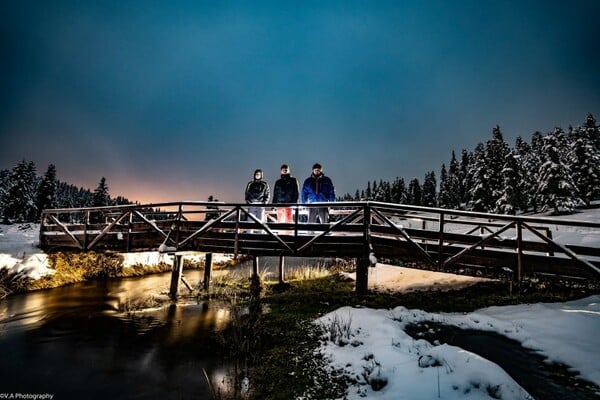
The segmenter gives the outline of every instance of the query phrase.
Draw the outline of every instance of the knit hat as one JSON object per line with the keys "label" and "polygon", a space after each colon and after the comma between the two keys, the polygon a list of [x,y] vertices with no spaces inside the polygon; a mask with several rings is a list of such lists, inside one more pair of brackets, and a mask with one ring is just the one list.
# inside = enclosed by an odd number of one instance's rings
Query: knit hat
{"label": "knit hat", "polygon": [[322,168],[321,164],[317,163],[315,163],[312,168],[313,169],[317,169],[315,168],[321,169],[322,169]]}
{"label": "knit hat", "polygon": [[289,169],[289,166],[286,164],[282,164],[280,168],[281,169]]}

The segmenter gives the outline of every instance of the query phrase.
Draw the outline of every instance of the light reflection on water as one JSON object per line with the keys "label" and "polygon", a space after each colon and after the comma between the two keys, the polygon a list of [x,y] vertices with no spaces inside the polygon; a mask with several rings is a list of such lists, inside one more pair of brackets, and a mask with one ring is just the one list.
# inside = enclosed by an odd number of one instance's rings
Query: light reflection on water
{"label": "light reflection on water", "polygon": [[[208,388],[203,370],[207,372],[215,382],[228,374],[228,367],[215,351],[218,333],[223,329],[229,318],[229,305],[215,301],[207,302],[185,301],[130,313],[125,311],[132,304],[142,304],[150,297],[164,297],[170,284],[170,273],[137,278],[88,282],[55,289],[12,296],[0,302],[0,392],[53,393],[58,398],[130,398],[151,399],[208,398]],[[202,280],[202,271],[185,271],[186,278],[194,287]]]}

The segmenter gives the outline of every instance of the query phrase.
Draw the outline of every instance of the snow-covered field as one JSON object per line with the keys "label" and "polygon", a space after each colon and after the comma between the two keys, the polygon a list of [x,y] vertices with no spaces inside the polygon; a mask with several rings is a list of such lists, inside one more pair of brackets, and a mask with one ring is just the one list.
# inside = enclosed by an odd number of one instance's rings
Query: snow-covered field
{"label": "snow-covered field", "polygon": [[[600,387],[600,295],[566,303],[538,304],[486,308],[469,314],[436,314],[400,307],[390,310],[343,307],[315,321],[331,333],[336,326],[345,327],[341,335],[325,336],[320,351],[329,360],[328,369],[353,377],[357,383],[349,388],[349,399],[486,399],[490,398],[511,399],[527,399],[531,398],[508,374],[495,364],[460,348],[447,345],[439,345],[411,338],[404,330],[409,323],[434,322],[455,326],[496,332],[518,341],[542,355],[550,362],[564,363],[583,378]],[[46,256],[36,247],[39,225],[0,225],[0,268],[7,268],[14,272],[36,278],[52,272],[48,267]],[[370,284],[373,289],[414,290],[430,287],[442,288],[462,286],[473,283],[475,278],[412,270],[378,264],[370,273]],[[562,231],[559,225],[553,235],[574,244],[598,245],[600,238],[599,231]],[[171,262],[157,253],[140,253],[125,256],[127,264],[152,264],[160,261]],[[600,222],[600,210],[592,210],[565,218]],[[378,384],[383,387],[374,391]]]}

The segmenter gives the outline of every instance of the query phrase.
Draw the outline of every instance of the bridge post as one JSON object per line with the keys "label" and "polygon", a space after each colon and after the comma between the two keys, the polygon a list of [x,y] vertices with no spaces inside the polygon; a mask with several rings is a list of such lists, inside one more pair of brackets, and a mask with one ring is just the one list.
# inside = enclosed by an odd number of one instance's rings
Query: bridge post
{"label": "bridge post", "polygon": [[444,239],[444,223],[445,223],[444,219],[445,215],[442,211],[439,216],[439,229],[438,252],[438,269],[441,270],[443,269],[444,261],[443,247]]}
{"label": "bridge post", "polygon": [[210,280],[211,280],[212,268],[212,253],[208,253],[206,254],[205,265],[204,275],[203,286],[204,290],[209,290]]}
{"label": "bridge post", "polygon": [[368,203],[364,205],[363,214],[364,227],[363,225],[364,247],[363,254],[361,257],[357,257],[356,262],[356,288],[355,288],[357,295],[363,295],[367,293],[368,289],[368,278],[369,258],[369,254],[371,250],[370,245],[371,210]]}
{"label": "bridge post", "polygon": [[280,256],[279,259],[278,274],[279,272],[279,283],[282,284],[285,282],[284,277],[284,272],[285,258],[284,256]]}
{"label": "bridge post", "polygon": [[368,257],[357,257],[356,260],[356,288],[355,288],[357,295],[363,295],[367,293],[368,289],[368,275],[369,261]]}
{"label": "bridge post", "polygon": [[169,297],[174,300],[177,298],[178,292],[179,280],[180,282],[182,276],[183,262],[183,256],[175,254],[174,256],[172,273],[170,286]]}
{"label": "bridge post", "polygon": [[523,264],[522,233],[522,223],[519,219],[516,223],[517,235],[517,278],[518,282],[521,282],[523,271]]}
{"label": "bridge post", "polygon": [[260,297],[261,285],[259,275],[259,267],[258,269],[259,261],[259,257],[254,255],[253,260],[253,267],[251,279],[251,283],[250,288],[251,296],[257,299],[258,298]]}

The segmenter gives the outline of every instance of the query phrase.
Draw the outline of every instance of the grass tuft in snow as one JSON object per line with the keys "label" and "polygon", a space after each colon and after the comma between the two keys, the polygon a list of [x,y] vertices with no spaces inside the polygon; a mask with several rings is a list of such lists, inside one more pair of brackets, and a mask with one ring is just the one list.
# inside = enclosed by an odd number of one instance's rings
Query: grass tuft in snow
{"label": "grass tuft in snow", "polygon": [[349,314],[347,318],[336,313],[331,319],[321,324],[321,329],[323,330],[325,339],[341,346],[349,344],[353,333],[352,328],[352,318]]}

